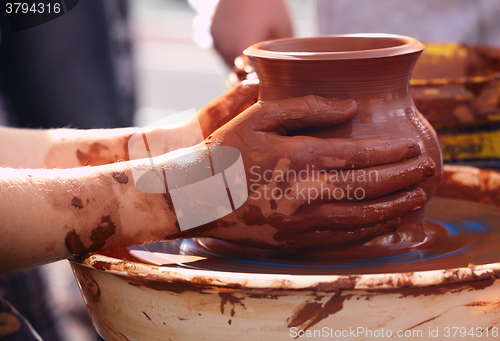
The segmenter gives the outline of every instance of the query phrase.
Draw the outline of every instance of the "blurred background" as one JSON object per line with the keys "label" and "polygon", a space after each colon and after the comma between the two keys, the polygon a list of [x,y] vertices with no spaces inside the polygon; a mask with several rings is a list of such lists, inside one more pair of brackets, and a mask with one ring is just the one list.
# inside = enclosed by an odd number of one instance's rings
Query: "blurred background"
{"label": "blurred background", "polygon": [[[134,36],[138,84],[138,110],[136,114],[136,125],[143,126],[169,114],[192,108],[199,109],[226,89],[225,84],[229,70],[220,57],[213,48],[209,30],[210,19],[209,15],[217,0],[135,0],[131,0],[132,27]],[[294,28],[297,36],[306,36],[315,34],[313,0],[289,0],[289,5],[294,21]]]}

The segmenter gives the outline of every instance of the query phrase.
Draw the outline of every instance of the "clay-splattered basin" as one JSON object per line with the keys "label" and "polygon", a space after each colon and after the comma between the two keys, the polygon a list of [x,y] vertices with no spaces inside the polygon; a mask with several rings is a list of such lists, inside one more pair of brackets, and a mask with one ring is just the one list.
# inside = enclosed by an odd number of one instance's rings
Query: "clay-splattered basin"
{"label": "clay-splattered basin", "polygon": [[[369,335],[386,337],[402,334],[413,339],[426,338],[431,330],[442,338],[447,334],[447,328],[459,327],[480,335],[497,335],[500,318],[500,266],[493,264],[468,268],[422,272],[350,276],[305,276],[239,275],[188,270],[175,270],[120,260],[93,254],[80,263],[72,263],[92,320],[100,335],[106,340],[273,340],[288,340],[300,334],[322,336],[329,335],[346,337],[355,335],[359,340],[370,339]],[[466,334],[461,340],[474,339]]]}
{"label": "clay-splattered basin", "polygon": [[[471,264],[451,269],[426,271],[352,275],[295,275],[249,274],[154,266],[134,261],[124,250],[106,254],[93,254],[71,264],[85,300],[90,315],[98,332],[107,340],[219,340],[288,340],[302,335],[318,338],[367,340],[403,336],[409,339],[427,339],[431,337],[466,340],[497,339],[500,334],[500,265],[496,263],[476,266]],[[445,177],[438,193],[449,196],[459,196],[469,192],[468,197],[477,201],[498,204],[490,198],[500,198],[500,172],[483,173],[477,169],[464,167],[445,167]],[[475,193],[478,189],[484,191],[484,197]]]}

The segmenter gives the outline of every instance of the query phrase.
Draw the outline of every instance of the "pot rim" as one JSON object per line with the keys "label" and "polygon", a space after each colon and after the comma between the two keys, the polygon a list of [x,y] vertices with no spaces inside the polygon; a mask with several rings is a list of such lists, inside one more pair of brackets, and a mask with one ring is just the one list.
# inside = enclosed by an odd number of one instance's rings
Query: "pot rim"
{"label": "pot rim", "polygon": [[[362,59],[386,57],[420,52],[426,47],[421,42],[411,37],[399,35],[378,33],[361,33],[357,34],[353,34],[322,36],[299,38],[285,38],[260,42],[253,45],[243,51],[246,56],[260,58],[286,60],[315,61],[322,60],[329,60]],[[269,49],[265,49],[271,47],[276,49],[282,46],[290,46],[295,43],[306,42],[320,44],[324,44],[325,42],[339,40],[355,42],[355,40],[365,40],[370,39],[374,43],[380,43],[380,47],[367,49],[356,49],[340,51],[321,52],[293,51],[282,51]],[[391,40],[395,44],[388,44]]]}
{"label": "pot rim", "polygon": [[70,262],[108,273],[151,281],[184,283],[188,284],[213,287],[224,287],[238,289],[295,290],[316,290],[328,292],[342,290],[399,289],[403,288],[436,286],[470,282],[492,278],[500,278],[500,263],[494,263],[460,268],[424,271],[374,274],[348,275],[294,275],[237,273],[166,267],[119,259],[94,252],[78,260],[71,260]]}

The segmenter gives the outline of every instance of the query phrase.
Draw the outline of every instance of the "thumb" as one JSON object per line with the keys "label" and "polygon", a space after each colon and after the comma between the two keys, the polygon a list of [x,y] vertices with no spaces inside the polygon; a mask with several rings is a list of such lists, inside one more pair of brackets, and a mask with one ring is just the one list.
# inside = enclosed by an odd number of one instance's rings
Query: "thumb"
{"label": "thumb", "polygon": [[236,85],[219,96],[200,109],[197,113],[198,120],[202,129],[203,134],[205,138],[237,115],[251,106],[258,101],[259,87],[258,81],[245,81]]}
{"label": "thumb", "polygon": [[257,124],[256,129],[261,131],[276,132],[285,135],[291,134],[295,131],[307,129],[333,126],[351,119],[357,113],[357,105],[355,101],[350,99],[336,100],[338,99],[329,99],[314,95],[309,96],[275,101],[265,101],[260,103],[261,110],[260,111],[259,124]]}

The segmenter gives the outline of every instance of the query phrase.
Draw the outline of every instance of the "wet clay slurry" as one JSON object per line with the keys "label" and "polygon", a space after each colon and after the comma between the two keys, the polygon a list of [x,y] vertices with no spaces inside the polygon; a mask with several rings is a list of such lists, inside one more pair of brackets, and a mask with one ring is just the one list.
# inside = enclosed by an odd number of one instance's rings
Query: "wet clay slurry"
{"label": "wet clay slurry", "polygon": [[[78,183],[55,182],[51,190],[48,198],[54,208],[58,210],[70,212],[75,218],[64,227],[68,232],[66,233],[65,244],[69,252],[74,255],[80,255],[87,252],[92,252],[100,250],[105,245],[109,246],[111,237],[116,236],[123,239],[121,230],[120,215],[119,209],[120,205],[118,201],[108,200],[117,196],[113,187],[131,186],[124,180],[128,177],[122,173],[117,173],[110,176],[103,174],[95,174],[99,180],[98,183],[87,182],[84,180]],[[81,225],[92,226],[91,232],[87,233],[83,232]]]}
{"label": "wet clay slurry", "polygon": [[[426,191],[428,198],[432,196],[442,171],[442,164],[439,144],[434,130],[416,109],[410,97],[408,84],[413,65],[424,47],[421,43],[411,38],[399,36],[339,36],[285,39],[259,43],[247,49],[245,53],[250,59],[257,73],[260,83],[260,99],[264,101],[298,97],[313,94],[328,98],[354,99],[359,107],[353,119],[335,127],[317,129],[312,128],[294,133],[320,137],[329,137],[353,139],[376,139],[381,143],[387,138],[411,138],[418,142],[422,153],[430,156],[436,165],[436,174],[429,180],[418,185]],[[417,219],[418,215],[413,215],[413,220]]]}
{"label": "wet clay slurry", "polygon": [[225,309],[226,303],[228,303],[232,305],[232,307],[230,311],[230,315],[231,317],[235,316],[235,307],[236,305],[240,305],[241,307],[245,308],[245,306],[241,299],[240,299],[229,293],[224,293],[220,292],[219,295],[221,298],[221,303],[220,308],[221,314],[225,314]]}
{"label": "wet clay slurry", "polygon": [[[432,271],[432,270],[465,268],[478,264],[494,263],[500,259],[500,252],[497,247],[500,242],[500,210],[486,206],[464,201],[440,198],[433,198],[426,210],[426,219],[422,222],[423,238],[418,233],[415,237],[412,230],[389,232],[379,237],[363,239],[353,243],[301,249],[293,253],[284,253],[279,251],[244,247],[214,239],[200,238],[173,241],[161,244],[161,248],[148,250],[152,252],[163,252],[169,254],[194,256],[206,258],[187,265],[193,269],[231,273],[280,274],[295,275],[353,275],[349,283],[354,283],[361,274],[379,274],[399,272]],[[343,286],[322,284],[315,289],[323,291],[333,291],[349,288],[348,283],[344,281]],[[302,235],[289,230],[289,239],[307,243],[307,233]],[[401,276],[395,285],[411,286],[413,278]],[[328,239],[320,231],[310,233],[320,239]],[[183,268],[184,264],[169,266]],[[479,280],[478,276],[469,280]],[[449,276],[455,276],[451,270]],[[401,233],[406,237],[401,240]],[[315,245],[322,245],[321,240]]]}
{"label": "wet clay slurry", "polygon": [[82,166],[87,165],[99,165],[109,163],[109,160],[100,155],[102,152],[110,148],[98,142],[95,142],[89,146],[89,150],[85,152],[79,149],[76,150],[76,154],[77,158]]}
{"label": "wet clay slurry", "polygon": [[[83,204],[82,200],[80,198],[76,197],[74,197],[71,202],[71,205],[76,208],[79,208],[80,209],[84,207]],[[87,200],[89,200],[88,198]]]}
{"label": "wet clay slurry", "polygon": [[109,216],[104,216],[96,228],[92,232],[90,239],[93,243],[89,246],[87,248],[81,240],[79,235],[73,230],[69,232],[66,236],[65,242],[67,248],[72,254],[77,255],[82,255],[83,253],[97,251],[101,249],[106,243],[107,239],[115,234],[116,229],[115,225]]}
{"label": "wet clay slurry", "polygon": [[77,280],[81,283],[81,287],[84,292],[86,299],[90,301],[91,303],[96,304],[100,302],[101,296],[101,290],[97,282],[92,275],[91,271],[85,269],[81,269],[83,270],[75,273]]}
{"label": "wet clay slurry", "polygon": [[[342,291],[340,290],[331,296],[331,298],[326,303],[316,302],[305,302],[303,305],[296,308],[292,317],[288,321],[287,328],[298,327],[303,330],[307,330],[308,329],[329,316],[336,313],[342,309],[344,300],[350,296],[342,296]],[[319,301],[321,298],[315,297]]]}
{"label": "wet clay slurry", "polygon": [[123,184],[127,184],[128,182],[128,176],[126,175],[122,172],[113,172],[112,175],[113,177],[118,183]]}
{"label": "wet clay slurry", "polygon": [[[287,321],[287,328],[298,327],[302,330],[308,330],[322,320],[342,310],[343,306],[345,300],[351,300],[355,295],[357,300],[363,299],[369,302],[374,296],[370,295],[380,293],[376,290],[367,290],[365,295],[342,294],[342,290],[338,290],[324,303],[324,296],[316,294],[313,302],[308,300],[294,309],[293,314]],[[463,283],[456,283],[439,286],[432,286],[423,288],[413,287],[411,282],[407,283],[408,287],[401,289],[389,289],[385,291],[388,294],[398,294],[402,298],[409,296],[417,297],[420,296],[441,295],[452,292],[456,294],[462,291],[467,291],[482,290],[494,284],[495,279],[491,278],[487,279]],[[473,302],[465,306],[487,306],[492,304],[492,302]],[[440,314],[408,328],[409,330],[440,317]]]}

